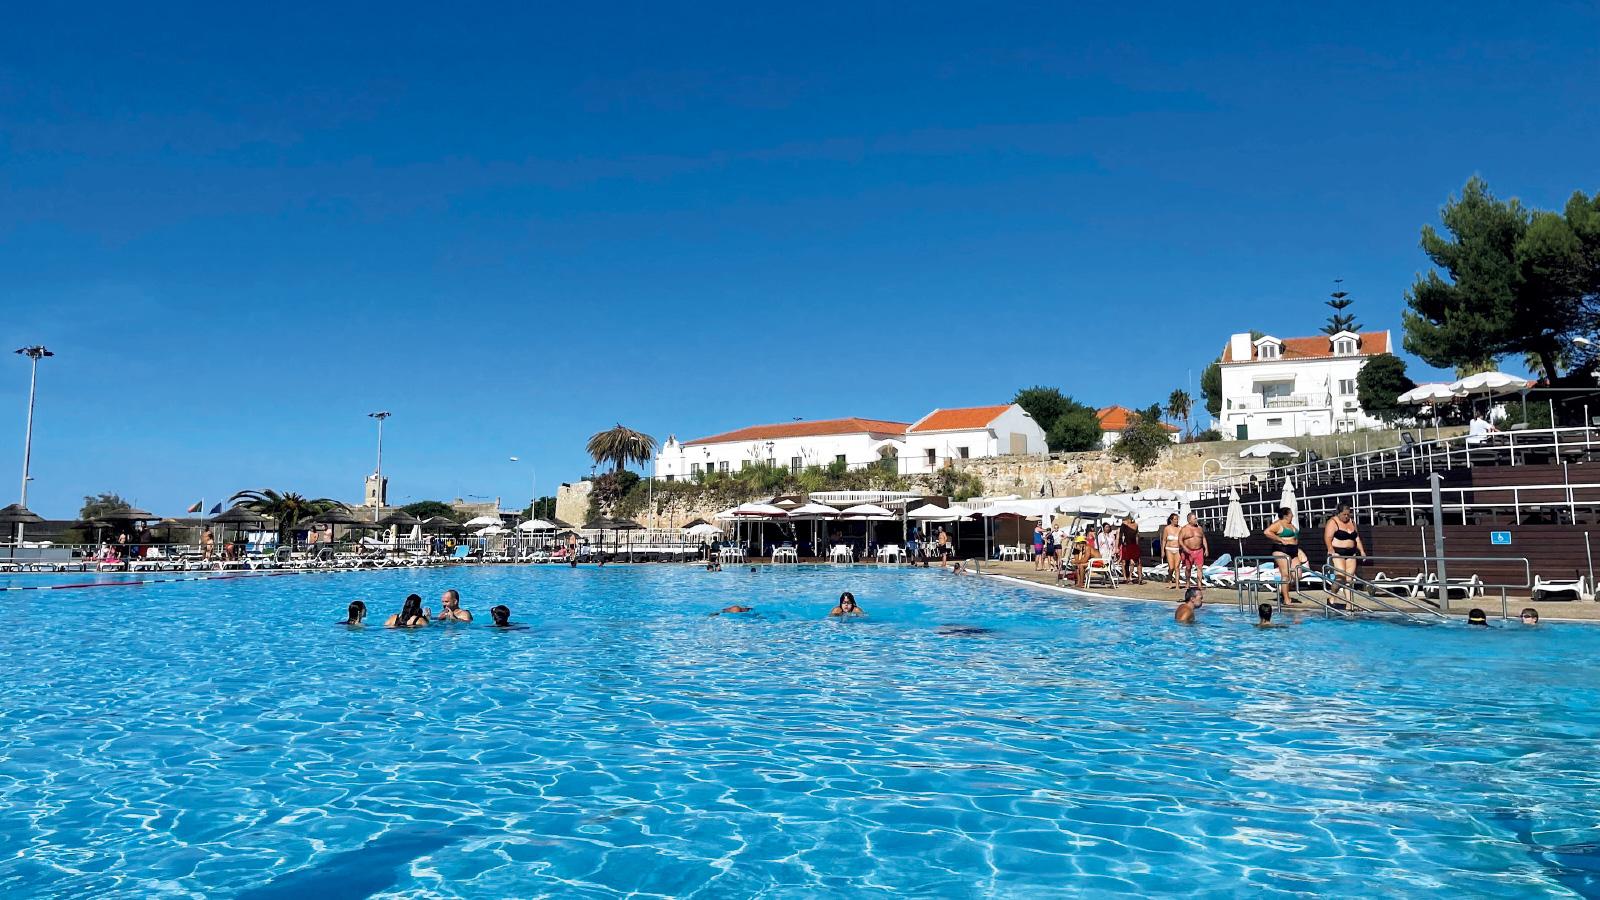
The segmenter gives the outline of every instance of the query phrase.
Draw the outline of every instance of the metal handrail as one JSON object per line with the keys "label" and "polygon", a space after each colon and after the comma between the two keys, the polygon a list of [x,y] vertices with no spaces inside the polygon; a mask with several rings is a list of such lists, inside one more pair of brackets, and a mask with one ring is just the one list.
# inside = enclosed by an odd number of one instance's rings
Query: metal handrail
{"label": "metal handrail", "polygon": [[[1232,559],[1234,578],[1234,584],[1238,606],[1242,611],[1246,609],[1243,588],[1244,583],[1239,576],[1241,571],[1240,562],[1254,562],[1258,569],[1261,563],[1268,562],[1276,564],[1276,559],[1271,556],[1241,556]],[[1321,598],[1305,593],[1297,587],[1292,590],[1294,596],[1309,600],[1321,606],[1326,617],[1336,613],[1347,618],[1353,618],[1353,612],[1333,608]],[[1316,575],[1316,571],[1302,565],[1301,569]],[[1255,584],[1267,584],[1263,580]]]}
{"label": "metal handrail", "polygon": [[1426,623],[1414,613],[1425,612],[1441,620],[1448,620],[1449,616],[1443,612],[1430,606],[1417,604],[1414,597],[1405,597],[1410,602],[1411,610],[1402,609],[1391,603],[1385,598],[1400,599],[1392,593],[1386,594],[1370,588],[1381,588],[1377,583],[1357,575],[1346,575],[1327,563],[1323,570],[1325,582],[1324,590],[1330,594],[1344,589],[1341,584],[1348,581],[1348,588],[1355,593],[1359,593],[1363,600],[1373,603],[1419,624]]}

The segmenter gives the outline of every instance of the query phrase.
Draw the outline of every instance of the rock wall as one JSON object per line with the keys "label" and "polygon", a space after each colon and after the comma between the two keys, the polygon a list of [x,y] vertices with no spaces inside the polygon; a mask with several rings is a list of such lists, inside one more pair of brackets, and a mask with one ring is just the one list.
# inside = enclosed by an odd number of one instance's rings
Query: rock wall
{"label": "rock wall", "polygon": [[590,519],[590,495],[593,489],[593,483],[589,481],[580,481],[572,484],[561,483],[556,496],[556,517],[566,522],[580,527]]}

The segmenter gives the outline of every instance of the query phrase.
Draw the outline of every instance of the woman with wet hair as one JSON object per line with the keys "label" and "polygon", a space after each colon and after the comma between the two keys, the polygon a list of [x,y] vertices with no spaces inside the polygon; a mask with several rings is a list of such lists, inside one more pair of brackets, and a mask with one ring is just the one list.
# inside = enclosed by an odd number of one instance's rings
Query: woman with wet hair
{"label": "woman with wet hair", "polygon": [[386,627],[410,628],[425,627],[430,623],[427,613],[422,607],[422,601],[420,595],[412,594],[406,597],[401,612],[390,617],[386,622]]}
{"label": "woman with wet hair", "polygon": [[851,592],[847,591],[842,594],[838,603],[830,612],[828,616],[837,617],[866,616],[865,612],[860,608]]}
{"label": "woman with wet hair", "polygon": [[496,605],[490,609],[490,613],[493,627],[507,627],[511,624],[509,620],[510,611],[508,607],[504,605]]}
{"label": "woman with wet hair", "polygon": [[350,626],[358,626],[363,624],[366,613],[366,607],[363,601],[359,600],[354,600],[349,605],[347,611],[347,619],[339,624]]}

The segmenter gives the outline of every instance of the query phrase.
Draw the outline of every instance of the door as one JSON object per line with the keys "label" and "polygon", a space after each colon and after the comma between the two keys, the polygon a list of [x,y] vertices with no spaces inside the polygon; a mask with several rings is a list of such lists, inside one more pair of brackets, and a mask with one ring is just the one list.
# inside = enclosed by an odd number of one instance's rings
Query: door
{"label": "door", "polygon": [[1243,422],[1236,425],[1236,440],[1248,440],[1248,424]]}

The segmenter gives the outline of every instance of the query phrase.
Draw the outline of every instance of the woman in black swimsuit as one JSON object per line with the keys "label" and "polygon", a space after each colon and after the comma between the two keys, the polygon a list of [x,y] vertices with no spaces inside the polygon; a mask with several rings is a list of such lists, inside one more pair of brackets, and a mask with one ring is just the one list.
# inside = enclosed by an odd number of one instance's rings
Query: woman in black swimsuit
{"label": "woman in black swimsuit", "polygon": [[[1367,556],[1353,516],[1351,505],[1342,504],[1326,524],[1324,530],[1324,541],[1329,560],[1340,580],[1353,584],[1360,558]],[[1348,588],[1345,593],[1346,601],[1350,602],[1353,598]]]}

